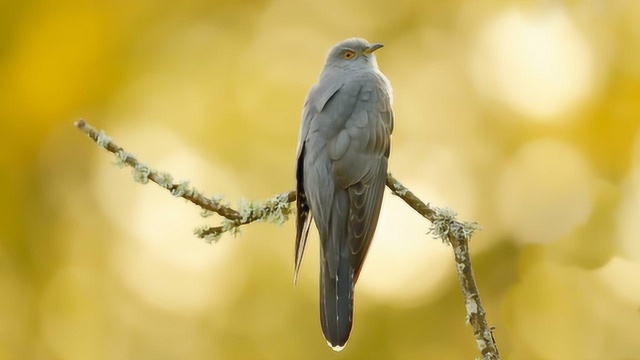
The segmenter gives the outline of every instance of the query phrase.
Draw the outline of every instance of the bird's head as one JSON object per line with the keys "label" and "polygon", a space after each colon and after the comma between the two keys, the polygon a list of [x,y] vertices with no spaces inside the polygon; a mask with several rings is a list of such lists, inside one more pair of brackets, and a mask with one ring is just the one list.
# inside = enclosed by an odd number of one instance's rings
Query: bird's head
{"label": "bird's head", "polygon": [[337,68],[351,70],[359,70],[371,68],[377,68],[377,64],[375,56],[373,52],[383,47],[383,44],[378,43],[370,44],[365,40],[361,38],[350,38],[337,44],[330,50],[325,63],[325,68]]}

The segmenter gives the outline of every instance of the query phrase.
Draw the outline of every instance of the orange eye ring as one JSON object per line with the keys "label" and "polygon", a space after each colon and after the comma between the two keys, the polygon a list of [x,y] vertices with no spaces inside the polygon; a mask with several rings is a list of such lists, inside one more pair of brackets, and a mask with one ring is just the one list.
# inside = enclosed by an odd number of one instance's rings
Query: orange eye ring
{"label": "orange eye ring", "polygon": [[350,60],[354,58],[356,54],[352,51],[350,50],[345,50],[342,55],[343,59],[348,60]]}

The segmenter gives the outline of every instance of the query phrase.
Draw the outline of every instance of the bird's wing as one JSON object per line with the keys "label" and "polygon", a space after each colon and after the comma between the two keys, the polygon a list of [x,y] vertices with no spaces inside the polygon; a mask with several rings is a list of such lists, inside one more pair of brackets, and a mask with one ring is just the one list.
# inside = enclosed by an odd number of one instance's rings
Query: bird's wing
{"label": "bird's wing", "polygon": [[[379,213],[383,193],[392,124],[392,115],[385,84],[381,78],[351,78],[333,93],[318,112],[312,115],[301,152],[301,160],[303,187],[320,235],[320,302],[321,322],[324,336],[333,347],[340,348],[346,343],[352,327],[353,309],[353,288],[372,238]],[[312,92],[308,98],[315,99]],[[322,78],[319,88],[323,88]]]}
{"label": "bird's wing", "polygon": [[363,78],[353,111],[340,132],[328,142],[327,146],[329,155],[333,161],[333,169],[338,185],[347,190],[349,195],[349,218],[348,223],[350,263],[355,272],[354,281],[357,279],[371,242],[378,220],[383,195],[387,169],[387,161],[390,149],[390,138],[393,127],[393,113],[391,107],[391,100],[385,82],[377,76]]}
{"label": "bird's wing", "polygon": [[[307,238],[311,223],[312,217],[306,192],[304,186],[304,162],[308,151],[306,141],[313,121],[323,109],[327,103],[342,86],[342,81],[333,81],[320,83],[313,86],[305,100],[302,117],[302,121],[297,148],[296,161],[296,184],[297,197],[296,206],[297,210],[296,225],[295,259],[294,268],[294,283],[296,282],[298,273],[304,253]],[[317,151],[314,151],[312,143],[311,154],[313,157]]]}

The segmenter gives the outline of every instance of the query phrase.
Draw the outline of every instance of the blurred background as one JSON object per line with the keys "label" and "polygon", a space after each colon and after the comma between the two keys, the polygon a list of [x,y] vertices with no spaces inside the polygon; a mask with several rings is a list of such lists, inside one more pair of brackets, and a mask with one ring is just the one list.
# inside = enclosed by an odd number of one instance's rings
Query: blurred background
{"label": "blurred background", "polygon": [[386,44],[377,54],[380,67],[394,85],[396,122],[389,170],[427,203],[453,208],[463,220],[478,221],[483,229],[473,237],[471,245],[476,277],[501,353],[505,359],[640,359],[640,6],[638,1],[336,1],[251,0],[239,1],[129,1],[32,0],[0,2],[0,276],[0,359],[471,359],[479,356],[465,312],[450,248],[426,234],[430,225],[395,196],[386,195],[376,237],[357,287],[355,327],[346,350],[335,354],[324,342],[319,325],[317,235],[312,235],[297,287],[292,286],[294,225],[251,224],[236,239],[228,235],[211,246],[193,236],[193,228],[220,220],[199,217],[199,209],[154,185],[135,184],[128,169],[113,167],[114,159],[72,126],[81,116],[154,168],[172,173],[176,180],[187,180],[209,195],[222,194],[234,205],[243,198],[262,200],[294,188],[294,158],[303,99],[321,70],[327,50],[336,42],[355,35]]}

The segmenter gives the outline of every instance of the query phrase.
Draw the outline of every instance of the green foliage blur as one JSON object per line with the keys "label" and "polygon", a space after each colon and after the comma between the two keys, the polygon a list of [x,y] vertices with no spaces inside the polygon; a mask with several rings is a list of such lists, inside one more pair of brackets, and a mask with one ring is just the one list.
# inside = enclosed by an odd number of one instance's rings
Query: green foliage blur
{"label": "green foliage blur", "polygon": [[134,184],[129,169],[117,169],[113,157],[90,142],[71,124],[81,116],[149,165],[191,183],[209,195],[222,194],[234,205],[243,198],[264,199],[293,188],[295,149],[303,99],[320,72],[327,50],[336,42],[355,35],[386,44],[377,54],[380,67],[394,85],[396,123],[389,171],[426,202],[455,209],[462,220],[478,221],[483,228],[471,243],[476,278],[503,358],[533,360],[640,359],[640,20],[640,2],[636,1],[350,1],[245,0],[241,1],[135,1],[27,0],[0,2],[0,296],[0,359],[470,359],[479,356],[465,313],[450,248],[426,235],[429,225],[394,196],[386,195],[378,231],[357,288],[355,327],[347,349],[335,354],[325,343],[320,330],[317,291],[317,237],[312,235],[297,287],[292,285],[294,221],[279,228],[269,224],[251,224],[237,238],[226,236],[217,244],[207,245],[192,234],[194,228],[220,219],[199,217],[199,209],[153,185]]}

